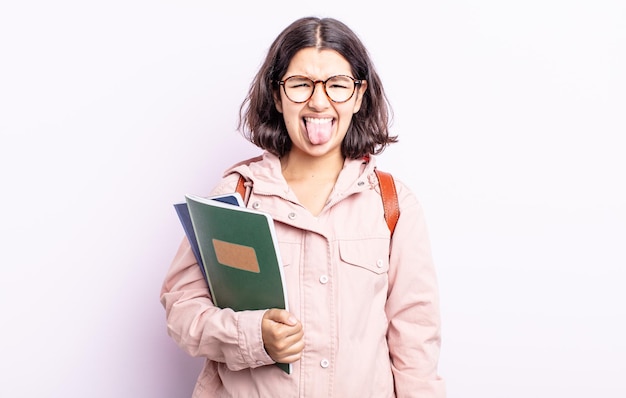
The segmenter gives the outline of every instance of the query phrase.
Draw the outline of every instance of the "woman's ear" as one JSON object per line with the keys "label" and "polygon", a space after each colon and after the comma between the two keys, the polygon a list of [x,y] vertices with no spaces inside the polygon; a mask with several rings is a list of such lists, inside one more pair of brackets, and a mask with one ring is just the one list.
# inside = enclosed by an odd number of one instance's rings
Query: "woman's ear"
{"label": "woman's ear", "polygon": [[367,82],[366,80],[362,80],[360,84],[359,83],[358,88],[356,92],[356,99],[353,111],[353,113],[357,113],[360,109],[363,99],[363,97],[367,89]]}
{"label": "woman's ear", "polygon": [[282,108],[282,101],[280,97],[280,91],[278,90],[273,90],[273,98],[275,107],[278,112],[282,114],[283,113]]}

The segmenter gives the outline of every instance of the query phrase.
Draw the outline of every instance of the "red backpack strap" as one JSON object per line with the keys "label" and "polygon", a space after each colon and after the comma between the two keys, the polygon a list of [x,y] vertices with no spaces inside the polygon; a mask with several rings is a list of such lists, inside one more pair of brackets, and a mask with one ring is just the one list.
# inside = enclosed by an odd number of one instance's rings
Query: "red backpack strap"
{"label": "red backpack strap", "polygon": [[375,172],[378,178],[381,195],[383,203],[385,218],[392,236],[395,229],[396,224],[399,218],[399,206],[395,183],[391,174],[375,169]]}
{"label": "red backpack strap", "polygon": [[245,179],[244,177],[240,175],[237,184],[236,188],[236,192],[240,194],[245,204],[247,201],[246,192]]}

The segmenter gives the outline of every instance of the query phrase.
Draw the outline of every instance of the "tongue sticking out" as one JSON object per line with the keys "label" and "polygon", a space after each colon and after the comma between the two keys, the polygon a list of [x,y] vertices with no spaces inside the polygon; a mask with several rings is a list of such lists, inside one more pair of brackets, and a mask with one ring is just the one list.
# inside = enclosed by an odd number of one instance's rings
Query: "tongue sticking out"
{"label": "tongue sticking out", "polygon": [[332,127],[332,118],[320,119],[307,118],[305,120],[309,141],[313,144],[317,145],[326,143],[330,140]]}

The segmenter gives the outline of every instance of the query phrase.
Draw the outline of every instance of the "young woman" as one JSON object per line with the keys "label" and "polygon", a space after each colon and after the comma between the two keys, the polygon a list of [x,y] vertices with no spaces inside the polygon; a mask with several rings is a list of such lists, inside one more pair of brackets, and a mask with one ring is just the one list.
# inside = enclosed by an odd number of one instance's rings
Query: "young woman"
{"label": "young woman", "polygon": [[[395,180],[401,213],[393,236],[385,222],[374,157],[397,139],[388,130],[390,108],[381,83],[367,51],[355,33],[336,19],[303,18],[292,23],[275,39],[241,109],[240,127],[245,136],[264,151],[261,156],[241,162],[228,169],[210,195],[234,192],[240,175],[244,177],[250,188],[248,206],[268,213],[274,218],[287,287],[289,311],[275,309],[236,312],[216,307],[187,240],[183,241],[166,276],[160,298],[166,310],[168,333],[190,355],[207,358],[194,390],[194,397],[370,397],[379,398],[398,397],[445,398],[445,386],[437,371],[440,346],[440,320],[437,283],[422,209],[416,197],[402,182]],[[293,374],[286,374],[273,363],[292,363]]]}

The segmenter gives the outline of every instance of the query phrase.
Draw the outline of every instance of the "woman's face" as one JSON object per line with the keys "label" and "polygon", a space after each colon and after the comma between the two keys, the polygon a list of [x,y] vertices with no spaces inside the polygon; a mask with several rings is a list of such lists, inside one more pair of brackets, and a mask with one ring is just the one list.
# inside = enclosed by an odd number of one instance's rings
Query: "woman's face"
{"label": "woman's face", "polygon": [[[366,81],[356,87],[354,95],[346,102],[338,103],[331,101],[326,94],[322,83],[317,83],[312,96],[308,101],[301,103],[295,103],[287,97],[282,87],[275,97],[275,107],[283,116],[289,136],[293,144],[291,149],[290,156],[296,153],[317,157],[341,154],[341,144],[346,134],[353,115],[359,110],[366,87]],[[313,81],[325,81],[330,77],[340,75],[346,75],[353,78],[350,65],[346,59],[334,50],[319,50],[315,48],[306,48],[297,52],[292,59],[282,80],[298,75],[307,77]]]}

